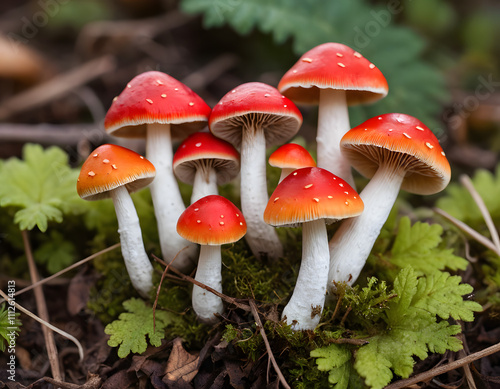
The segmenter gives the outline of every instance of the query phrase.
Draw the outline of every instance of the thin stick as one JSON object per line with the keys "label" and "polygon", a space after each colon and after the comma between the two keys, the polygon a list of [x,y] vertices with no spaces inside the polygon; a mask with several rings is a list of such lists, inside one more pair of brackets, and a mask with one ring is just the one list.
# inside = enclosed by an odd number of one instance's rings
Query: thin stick
{"label": "thin stick", "polygon": [[[111,246],[98,252],[93,254],[88,257],[81,260],[54,274],[50,276],[36,282],[16,292],[16,296],[17,296],[46,283],[73,269],[78,267],[91,260],[110,251],[120,247],[120,243]],[[0,303],[6,300],[2,298],[0,299]]]}
{"label": "thin stick", "polygon": [[275,359],[268,340],[262,323],[254,300],[250,298],[249,302],[252,313],[259,328],[259,330],[265,344],[268,355],[271,362],[278,376],[278,377],[284,388],[290,389],[290,387],[287,383]]}
{"label": "thin stick", "polygon": [[42,319],[11,299],[0,289],[0,296],[1,296],[11,304],[13,303],[15,307],[25,314],[53,331],[70,340],[77,346],[79,354],[80,361],[83,361],[84,355],[83,348],[81,344],[75,337],[68,333],[58,328],[46,321]]}
{"label": "thin stick", "polygon": [[434,212],[442,216],[448,220],[454,225],[460,229],[481,244],[487,248],[491,250],[500,256],[500,252],[493,243],[488,239],[476,231],[466,224],[457,219],[450,215],[446,212],[438,208],[433,208]]}
{"label": "thin stick", "polygon": [[491,217],[491,215],[484,202],[481,196],[477,191],[474,186],[469,176],[465,175],[460,175],[460,181],[464,187],[468,190],[471,195],[479,208],[488,228],[490,232],[491,238],[496,248],[496,252],[500,252],[500,239],[494,223]]}
{"label": "thin stick", "polygon": [[[237,306],[237,307],[246,311],[251,311],[251,307],[249,305],[241,303],[238,299],[225,295],[202,283],[196,280],[191,277],[184,274],[173,267],[169,269],[182,279],[190,282],[214,294],[222,299],[228,303]],[[156,261],[165,266],[168,266],[167,263],[153,254],[153,257]]]}
{"label": "thin stick", "polygon": [[500,343],[498,343],[485,349],[469,355],[468,356],[447,364],[434,368],[410,378],[398,381],[385,387],[385,389],[398,389],[405,388],[416,383],[428,381],[432,378],[452,370],[454,370],[463,366],[471,363],[474,361],[490,355],[500,351]]}
{"label": "thin stick", "polygon": [[[59,362],[58,353],[53,333],[46,326],[42,326],[42,329],[45,341],[49,361],[52,373],[54,379],[59,380],[63,380],[63,374]],[[36,283],[39,279],[30,244],[27,230],[22,230],[22,234],[23,242],[28,264],[31,279],[33,283]],[[47,322],[49,321],[49,315],[42,287],[38,285],[34,290],[35,299],[38,313],[41,319]]]}

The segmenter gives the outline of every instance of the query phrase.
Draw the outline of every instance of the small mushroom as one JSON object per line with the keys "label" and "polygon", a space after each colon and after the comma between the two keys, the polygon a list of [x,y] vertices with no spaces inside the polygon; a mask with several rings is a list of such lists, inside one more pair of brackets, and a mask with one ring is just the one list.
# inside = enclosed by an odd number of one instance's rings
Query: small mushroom
{"label": "small mushroom", "polygon": [[107,132],[116,136],[130,138],[146,138],[146,155],[156,168],[157,176],[150,188],[157,222],[162,254],[167,263],[175,259],[172,265],[180,270],[186,271],[195,265],[196,247],[180,237],[176,232],[176,221],[185,208],[172,168],[173,151],[172,140],[185,138],[188,134],[198,131],[206,125],[211,110],[209,106],[192,90],[174,78],[164,73],[156,71],[149,71],[139,75],[130,81],[122,92],[113,102],[106,115],[104,125]]}
{"label": "small mushroom", "polygon": [[232,180],[238,175],[240,168],[240,157],[238,152],[232,145],[225,141],[214,136],[210,133],[206,132],[198,132],[191,135],[184,141],[179,146],[173,158],[173,169],[175,174],[180,181],[193,185],[193,190],[191,198],[191,204],[205,196],[218,193],[217,185],[222,185]]}
{"label": "small mushroom", "polygon": [[[236,242],[245,235],[247,226],[241,211],[228,200],[218,195],[210,195],[202,198],[189,206],[181,215],[177,223],[177,230],[180,235],[189,241],[201,245],[195,279],[219,292],[222,292],[221,259],[221,245]],[[212,323],[217,321],[215,314],[223,314],[223,302],[218,296],[194,284],[192,295],[193,308],[201,322]]]}
{"label": "small mushroom", "polygon": [[401,189],[418,194],[434,194],[444,189],[450,180],[450,166],[436,137],[421,121],[409,115],[390,113],[371,118],[345,134],[341,142],[341,150],[352,166],[362,174],[371,179],[360,194],[366,206],[363,214],[356,218],[344,221],[329,243],[330,257],[329,286],[333,288],[333,282],[345,282],[352,285],[357,279],[386,220]]}
{"label": "small mushroom", "polygon": [[317,163],[319,167],[324,168],[344,179],[354,188],[354,182],[351,171],[351,167],[341,154],[339,147],[340,139],[350,128],[347,105],[373,102],[385,97],[389,91],[386,79],[377,67],[359,53],[344,44],[328,42],[315,47],[307,52],[287,71],[278,84],[278,90],[297,104],[318,104],[317,155]]}
{"label": "small mushroom", "polygon": [[271,154],[268,161],[271,166],[282,169],[279,181],[280,182],[294,170],[305,167],[316,167],[316,163],[310,154],[305,148],[298,144],[293,143],[289,143],[281,146]]}
{"label": "small mushroom", "polygon": [[77,191],[81,198],[92,201],[107,198],[112,198],[114,204],[118,222],[122,254],[129,275],[133,286],[143,297],[147,297],[152,287],[152,276],[153,268],[144,248],[138,216],[129,193],[142,189],[151,183],[155,177],[155,168],[148,160],[131,150],[117,145],[105,144],[94,150],[83,164],[77,183]]}
{"label": "small mushroom", "polygon": [[344,180],[321,168],[310,167],[296,170],[285,178],[276,188],[271,196],[264,213],[264,220],[274,226],[294,226],[302,223],[302,259],[296,284],[291,298],[281,315],[294,330],[313,330],[319,322],[324,304],[327,287],[329,256],[327,231],[325,223],[330,223],[336,220],[357,216],[363,211],[363,202],[357,193]]}
{"label": "small mushroom", "polygon": [[248,224],[248,231],[245,238],[250,247],[253,254],[258,258],[267,258],[275,260],[282,255],[283,249],[276,232],[263,221],[262,215],[268,200],[266,173],[266,147],[283,143],[295,135],[298,131],[302,123],[302,115],[295,105],[273,87],[259,82],[253,82],[240,85],[225,95],[212,110],[209,121],[209,129],[215,136],[223,139],[240,148],[241,156],[241,206]]}

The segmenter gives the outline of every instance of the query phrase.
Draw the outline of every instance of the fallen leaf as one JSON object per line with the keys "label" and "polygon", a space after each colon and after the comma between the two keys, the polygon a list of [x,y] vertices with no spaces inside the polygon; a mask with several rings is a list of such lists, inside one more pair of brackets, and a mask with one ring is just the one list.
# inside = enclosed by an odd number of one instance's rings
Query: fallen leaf
{"label": "fallen leaf", "polygon": [[[177,387],[183,387],[183,384],[189,384],[197,374],[198,370],[198,366],[199,356],[189,354],[183,347],[181,338],[176,338],[173,343],[173,347],[165,370],[165,375],[162,381],[169,385],[178,384]],[[190,385],[185,387],[191,387]]]}

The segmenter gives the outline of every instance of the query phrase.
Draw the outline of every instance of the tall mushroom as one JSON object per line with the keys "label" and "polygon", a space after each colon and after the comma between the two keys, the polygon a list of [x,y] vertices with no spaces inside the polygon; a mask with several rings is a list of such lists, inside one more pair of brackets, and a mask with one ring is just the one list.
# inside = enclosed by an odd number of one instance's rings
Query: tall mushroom
{"label": "tall mushroom", "polygon": [[112,135],[131,138],[146,137],[146,156],[155,166],[157,173],[156,179],[150,188],[157,222],[162,254],[166,261],[170,262],[179,254],[172,265],[181,270],[186,270],[194,266],[196,254],[196,246],[181,238],[176,232],[176,221],[185,208],[172,168],[173,151],[172,146],[172,139],[185,138],[188,134],[198,131],[206,125],[211,109],[200,97],[189,88],[169,75],[156,71],[150,71],[141,74],[132,79],[120,95],[116,97],[106,115],[104,124],[107,132]]}
{"label": "tall mushroom", "polygon": [[153,268],[144,248],[138,216],[129,193],[142,189],[151,183],[155,177],[155,168],[148,160],[131,150],[117,145],[106,144],[95,149],[83,164],[77,183],[77,191],[81,198],[88,200],[98,200],[106,198],[112,198],[114,204],[118,222],[122,254],[129,275],[133,286],[143,297],[147,297],[152,287],[152,276]]}
{"label": "tall mushroom", "polygon": [[262,216],[268,199],[266,172],[266,147],[282,143],[294,136],[298,131],[302,122],[302,115],[295,105],[273,87],[259,82],[251,82],[239,86],[225,95],[213,109],[209,121],[209,128],[214,135],[227,141],[240,148],[241,156],[241,206],[248,225],[248,231],[245,238],[256,258],[263,258],[276,259],[282,255],[282,246],[274,229],[265,223]]}
{"label": "tall mushroom", "polygon": [[353,285],[362,269],[399,193],[400,188],[409,192],[423,195],[437,193],[446,187],[450,179],[450,166],[436,137],[424,124],[414,117],[405,114],[391,113],[371,118],[345,134],[341,142],[341,151],[357,171],[371,179],[360,194],[365,204],[365,210],[361,216],[343,222],[329,243],[330,255],[329,287],[334,288],[332,282],[346,282]]}
{"label": "tall mushroom", "polygon": [[285,178],[276,188],[271,196],[264,213],[264,220],[274,226],[291,226],[302,223],[302,259],[297,280],[292,296],[281,315],[294,330],[313,330],[319,322],[324,304],[327,286],[329,259],[328,240],[325,222],[330,222],[359,215],[363,210],[363,202],[355,190],[351,188],[347,182],[324,169],[313,167],[297,169]]}
{"label": "tall mushroom", "polygon": [[373,102],[386,96],[388,89],[387,81],[378,68],[359,53],[342,44],[329,42],[315,47],[304,54],[284,75],[278,85],[278,90],[297,104],[318,104],[317,155],[317,164],[344,179],[353,186],[354,184],[350,167],[341,154],[339,148],[340,139],[350,128],[348,110],[348,105]]}
{"label": "tall mushroom", "polygon": [[282,169],[279,181],[280,182],[287,176],[295,170],[304,167],[316,167],[316,163],[310,154],[305,148],[298,144],[292,143],[288,143],[281,146],[271,154],[268,161],[271,166]]}
{"label": "tall mushroom", "polygon": [[[190,241],[201,245],[199,259],[195,279],[217,291],[222,293],[221,258],[221,245],[236,242],[244,236],[247,228],[245,220],[240,210],[224,197],[217,195],[210,195],[202,198],[189,206],[181,215],[177,223],[177,230],[180,235]],[[201,322],[212,323],[217,321],[215,314],[223,314],[223,302],[218,296],[194,284],[192,295],[193,308]]]}
{"label": "tall mushroom", "polygon": [[193,185],[193,190],[191,198],[191,204],[205,196],[218,193],[217,185],[222,185],[232,180],[238,175],[240,168],[240,157],[238,152],[232,145],[225,141],[216,137],[208,132],[198,132],[191,135],[184,141],[179,146],[174,155],[173,162],[173,169],[175,174],[180,181]]}

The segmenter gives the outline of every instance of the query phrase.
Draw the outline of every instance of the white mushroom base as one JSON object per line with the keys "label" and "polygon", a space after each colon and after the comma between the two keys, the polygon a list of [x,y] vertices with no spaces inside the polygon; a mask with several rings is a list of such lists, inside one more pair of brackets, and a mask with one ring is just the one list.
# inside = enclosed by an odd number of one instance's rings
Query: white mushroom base
{"label": "white mushroom base", "polygon": [[302,230],[303,237],[302,244],[302,259],[296,284],[291,299],[284,309],[281,317],[286,320],[287,324],[291,325],[293,330],[313,330],[319,323],[325,300],[328,273],[329,259],[328,240],[326,227],[324,219],[312,221],[303,223]]}
{"label": "white mushroom base", "polygon": [[[222,281],[221,268],[222,264],[221,257],[221,248],[217,245],[214,246],[202,245],[200,249],[200,254],[195,279],[217,291],[222,293]],[[217,322],[218,320],[214,313],[222,314],[224,310],[223,303],[220,297],[194,284],[192,294],[192,302],[193,308],[200,321],[209,324]]]}
{"label": "white mushroom base", "polygon": [[360,194],[360,196],[364,203],[364,209],[361,215],[344,221],[329,243],[330,255],[330,265],[328,281],[328,288],[335,291],[334,282],[345,282],[350,286],[356,281],[359,275],[388,216],[397,198],[405,172],[402,168],[396,170],[389,166],[380,166],[376,173]]}
{"label": "white mushroom base", "polygon": [[124,186],[115,189],[110,192],[114,205],[118,222],[122,254],[132,285],[143,297],[148,298],[149,293],[153,286],[152,281],[153,268],[149,259],[145,251],[139,220],[135,207],[128,191]]}

